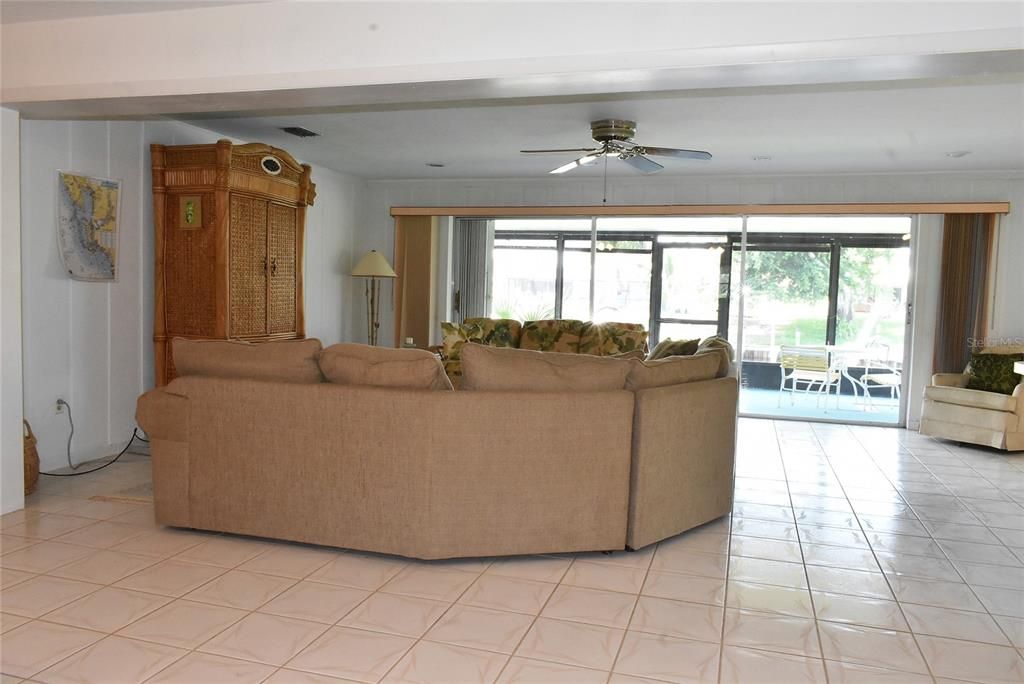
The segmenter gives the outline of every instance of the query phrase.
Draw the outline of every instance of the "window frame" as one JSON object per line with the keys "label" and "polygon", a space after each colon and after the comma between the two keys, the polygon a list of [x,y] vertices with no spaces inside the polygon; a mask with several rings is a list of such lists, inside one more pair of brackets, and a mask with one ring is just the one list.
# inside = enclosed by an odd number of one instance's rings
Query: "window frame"
{"label": "window frame", "polygon": [[[743,231],[629,231],[596,231],[597,242],[630,241],[647,241],[652,245],[649,249],[619,248],[598,251],[605,253],[651,254],[650,309],[647,324],[652,346],[659,341],[662,324],[716,325],[718,334],[727,337],[732,300],[732,257],[743,248]],[[704,249],[722,247],[719,269],[718,319],[678,319],[661,316],[662,293],[661,288],[665,249]],[[791,233],[746,231],[746,247],[747,251],[803,251],[829,254],[828,312],[826,322],[826,344],[835,345],[838,323],[838,300],[842,249],[847,247],[909,249],[910,243],[904,236],[890,233]],[[596,251],[596,244],[588,248],[566,247],[565,241],[590,240],[593,234],[580,231],[524,230],[504,231],[495,229],[494,240],[509,240],[554,239],[556,243],[555,318],[562,318],[564,287],[564,255],[566,251],[591,253]],[[708,238],[702,242],[671,242],[658,240],[666,235],[692,238]],[[504,245],[500,249],[550,250],[550,247]]]}

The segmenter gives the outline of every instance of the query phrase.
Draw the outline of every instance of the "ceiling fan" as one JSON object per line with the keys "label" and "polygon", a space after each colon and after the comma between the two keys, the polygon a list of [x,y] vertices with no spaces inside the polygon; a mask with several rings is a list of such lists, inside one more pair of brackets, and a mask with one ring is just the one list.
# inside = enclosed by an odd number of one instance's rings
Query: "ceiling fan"
{"label": "ceiling fan", "polygon": [[615,157],[624,161],[644,174],[651,174],[662,170],[664,166],[648,158],[649,155],[701,160],[708,160],[713,157],[709,152],[703,151],[649,146],[641,145],[631,141],[636,131],[635,121],[612,119],[604,119],[591,122],[591,135],[598,144],[596,148],[582,148],[521,150],[522,153],[535,154],[574,152],[586,152],[583,156],[550,171],[551,174],[561,174],[582,166],[591,164],[602,157]]}

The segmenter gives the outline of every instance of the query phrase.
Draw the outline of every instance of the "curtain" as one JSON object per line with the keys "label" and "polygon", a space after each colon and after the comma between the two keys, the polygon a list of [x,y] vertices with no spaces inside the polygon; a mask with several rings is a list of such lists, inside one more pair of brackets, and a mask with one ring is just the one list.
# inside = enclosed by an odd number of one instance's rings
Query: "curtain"
{"label": "curtain", "polygon": [[453,233],[453,278],[454,286],[452,312],[455,320],[461,322],[470,317],[480,317],[489,315],[490,265],[490,235],[493,231],[493,221],[482,219],[466,219],[460,218],[455,221]]}
{"label": "curtain", "polygon": [[933,372],[961,372],[969,362],[973,348],[982,345],[987,323],[987,303],[988,275],[996,218],[994,214],[947,214],[944,219],[939,300],[933,361]]}

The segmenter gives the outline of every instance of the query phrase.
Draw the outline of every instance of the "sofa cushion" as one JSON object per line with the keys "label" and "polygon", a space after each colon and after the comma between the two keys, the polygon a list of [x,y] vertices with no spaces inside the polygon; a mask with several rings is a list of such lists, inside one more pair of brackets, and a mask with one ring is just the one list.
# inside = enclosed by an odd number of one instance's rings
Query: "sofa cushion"
{"label": "sofa cushion", "polygon": [[698,346],[696,353],[711,351],[720,354],[721,362],[717,377],[723,377],[733,374],[734,369],[733,362],[735,358],[734,348],[730,342],[725,338],[719,335],[715,335],[703,339]]}
{"label": "sofa cushion", "polygon": [[605,322],[601,323],[585,322],[582,327],[579,345],[579,353],[601,356],[608,356],[637,350],[644,351],[647,347],[648,333],[642,324]]}
{"label": "sofa cushion", "polygon": [[1017,408],[1017,398],[999,393],[954,387],[932,385],[925,388],[925,398],[936,402],[992,410],[1012,412]]}
{"label": "sofa cushion", "polygon": [[472,328],[474,336],[469,339],[477,341],[490,346],[518,348],[522,329],[522,325],[518,320],[510,319],[496,319],[484,317],[471,317],[466,319],[463,325]]}
{"label": "sofa cushion", "polygon": [[690,356],[672,356],[657,360],[634,361],[630,363],[630,370],[626,380],[626,388],[633,391],[713,379],[717,376],[720,366],[720,355],[714,352],[706,352]]}
{"label": "sofa cushion", "polygon": [[397,349],[345,343],[333,345],[322,351],[319,356],[320,369],[329,382],[350,385],[441,390],[451,390],[452,386],[439,359],[429,351],[418,349]]}
{"label": "sofa cushion", "polygon": [[1024,354],[973,353],[971,359],[969,370],[968,388],[985,392],[995,392],[1006,395],[1011,394],[1016,386],[1021,383],[1021,376],[1013,371],[1014,362],[1024,360]]}
{"label": "sofa cushion", "polygon": [[519,345],[519,349],[568,353],[578,353],[584,321],[570,319],[528,321],[523,324]]}
{"label": "sofa cushion", "polygon": [[442,355],[447,360],[457,361],[460,359],[461,349],[465,343],[473,339],[479,340],[480,336],[479,326],[470,326],[449,322],[441,322],[442,336]]}
{"label": "sofa cushion", "polygon": [[623,389],[632,361],[586,355],[491,347],[478,344],[467,344],[462,351],[462,390],[548,392],[581,391],[597,391]]}
{"label": "sofa cushion", "polygon": [[647,360],[653,361],[671,356],[689,356],[696,353],[701,339],[683,340],[673,340],[669,338],[659,342],[647,357]]}
{"label": "sofa cushion", "polygon": [[178,376],[209,376],[225,378],[242,378],[299,383],[318,383],[324,381],[316,358],[322,347],[321,342],[316,338],[255,343],[236,340],[198,340],[183,338],[174,338],[171,343],[175,370]]}

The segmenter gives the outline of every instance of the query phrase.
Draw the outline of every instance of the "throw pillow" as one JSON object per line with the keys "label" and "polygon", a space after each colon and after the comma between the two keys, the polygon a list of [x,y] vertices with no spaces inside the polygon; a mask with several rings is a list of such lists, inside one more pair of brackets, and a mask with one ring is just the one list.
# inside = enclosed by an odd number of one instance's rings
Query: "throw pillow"
{"label": "throw pillow", "polygon": [[698,352],[710,349],[724,349],[728,352],[728,356],[731,362],[735,357],[734,348],[730,342],[725,338],[719,335],[713,335],[701,340],[698,346]]}
{"label": "throw pillow", "polygon": [[519,349],[569,353],[578,353],[581,335],[584,323],[580,320],[570,319],[551,319],[549,320],[528,321],[523,324],[519,345]]}
{"label": "throw pillow", "polygon": [[578,349],[579,353],[601,356],[610,356],[635,350],[646,351],[647,347],[648,333],[642,324],[609,322],[601,323],[585,322],[582,327]]}
{"label": "throw pillow", "polygon": [[1024,354],[973,353],[971,358],[967,388],[972,389],[1009,395],[1021,381],[1021,376],[1013,372],[1013,364],[1017,361],[1024,360]]}
{"label": "throw pillow", "polygon": [[329,382],[349,385],[438,390],[451,390],[452,386],[439,359],[433,353],[419,349],[401,349],[383,348],[357,344],[336,344],[322,351],[319,357],[320,368]]}
{"label": "throw pillow", "polygon": [[618,359],[585,355],[491,347],[477,344],[467,344],[462,351],[462,390],[553,392],[622,390],[632,362]]}
{"label": "throw pillow", "polygon": [[734,372],[733,361],[735,357],[733,347],[727,339],[719,335],[715,335],[701,340],[696,353],[700,353],[710,351],[718,353],[721,358],[721,363],[717,377],[724,377]]}
{"label": "throw pillow", "polygon": [[317,362],[317,355],[322,348],[320,341],[314,338],[309,339],[254,343],[236,340],[199,340],[175,337],[172,341],[172,353],[175,372],[180,376],[203,376],[227,378],[241,378],[298,383],[318,383],[324,381]]}
{"label": "throw pillow", "polygon": [[659,342],[646,358],[651,361],[673,356],[690,356],[696,353],[701,339],[681,340],[675,340],[668,338]]}
{"label": "throw pillow", "polygon": [[484,317],[472,317],[466,319],[463,326],[471,329],[469,340],[478,341],[489,346],[506,347],[519,347],[522,325],[518,320],[510,319],[495,319]]}
{"label": "throw pillow", "polygon": [[716,353],[709,352],[688,356],[672,356],[657,360],[634,361],[630,363],[630,370],[626,380],[626,388],[635,391],[666,386],[714,379],[719,371],[721,357]]}

